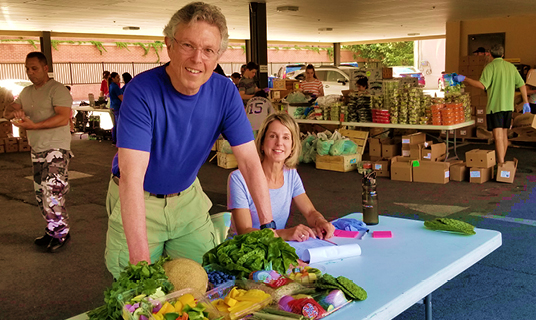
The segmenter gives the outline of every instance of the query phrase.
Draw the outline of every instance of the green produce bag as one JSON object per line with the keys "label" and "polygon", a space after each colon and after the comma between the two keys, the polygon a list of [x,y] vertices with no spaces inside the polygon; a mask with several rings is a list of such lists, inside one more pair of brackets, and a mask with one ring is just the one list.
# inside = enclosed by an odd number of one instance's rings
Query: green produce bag
{"label": "green produce bag", "polygon": [[325,140],[327,141],[318,140],[317,145],[317,153],[322,156],[327,155],[330,153],[330,150],[335,141],[331,140]]}
{"label": "green produce bag", "polygon": [[338,156],[343,154],[344,148],[344,144],[345,140],[338,140],[336,141],[335,141],[331,148],[329,152],[330,155],[334,156]]}
{"label": "green produce bag", "polygon": [[344,140],[343,151],[342,155],[356,154],[357,152],[357,144],[350,140]]}

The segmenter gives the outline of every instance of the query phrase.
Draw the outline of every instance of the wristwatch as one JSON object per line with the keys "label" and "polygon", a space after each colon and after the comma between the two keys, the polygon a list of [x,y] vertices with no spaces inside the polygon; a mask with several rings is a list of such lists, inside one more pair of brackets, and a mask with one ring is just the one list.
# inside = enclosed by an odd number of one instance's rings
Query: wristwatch
{"label": "wristwatch", "polygon": [[276,229],[276,225],[275,221],[272,220],[272,221],[266,224],[261,225],[260,227],[261,231],[263,229],[269,228],[272,229]]}

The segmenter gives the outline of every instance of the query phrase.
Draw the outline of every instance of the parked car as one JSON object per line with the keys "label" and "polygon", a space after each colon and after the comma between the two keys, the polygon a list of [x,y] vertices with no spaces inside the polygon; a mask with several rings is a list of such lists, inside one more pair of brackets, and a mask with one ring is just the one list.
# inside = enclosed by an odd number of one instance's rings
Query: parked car
{"label": "parked car", "polygon": [[418,78],[418,82],[420,86],[424,87],[425,85],[425,78],[421,71],[420,71],[414,67],[410,66],[396,66],[391,68],[393,68],[393,77],[413,77]]}
{"label": "parked car", "polygon": [[281,79],[285,79],[287,74],[290,72],[291,72],[305,68],[305,65],[303,64],[288,64],[281,67],[280,68],[277,74],[277,78]]}
{"label": "parked car", "polygon": [[[324,94],[327,95],[333,94],[340,95],[342,94],[341,90],[349,90],[349,85],[350,79],[348,74],[344,70],[344,69],[333,66],[321,66],[319,67],[315,67],[315,72],[318,79],[323,82],[324,90]],[[287,74],[287,78],[300,80],[300,81],[305,79],[305,66],[304,68],[296,71],[290,72]]]}
{"label": "parked car", "polygon": [[21,91],[27,86],[32,85],[32,82],[28,80],[16,79],[3,79],[5,80],[0,80],[0,87],[6,88],[6,89],[10,90],[15,99],[16,98],[17,98]]}

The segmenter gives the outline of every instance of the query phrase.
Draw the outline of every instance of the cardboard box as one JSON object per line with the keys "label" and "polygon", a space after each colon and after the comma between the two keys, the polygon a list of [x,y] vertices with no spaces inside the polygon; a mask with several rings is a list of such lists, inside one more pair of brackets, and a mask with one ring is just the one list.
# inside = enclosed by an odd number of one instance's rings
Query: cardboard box
{"label": "cardboard box", "polygon": [[218,152],[217,155],[217,165],[225,169],[230,169],[237,168],[238,166],[236,158],[234,154],[228,154],[220,152]]}
{"label": "cardboard box", "polygon": [[381,157],[382,155],[382,146],[381,139],[377,138],[369,138],[369,155],[372,157]]}
{"label": "cardboard box", "polygon": [[468,66],[469,64],[469,56],[462,56],[461,58],[460,56],[459,65],[462,66]]}
{"label": "cardboard box", "polygon": [[482,66],[482,69],[484,65],[487,64],[488,60],[487,56],[473,55],[474,56],[469,56],[469,65],[474,66]]}
{"label": "cardboard box", "polygon": [[27,138],[19,138],[18,140],[18,144],[19,152],[26,152],[31,150],[29,149],[31,149]]}
{"label": "cardboard box", "polygon": [[486,127],[487,126],[486,117],[485,115],[479,116],[478,114],[475,119],[475,125],[478,126]]}
{"label": "cardboard box", "polygon": [[372,168],[375,172],[376,170],[376,175],[379,177],[390,177],[390,160],[388,159],[383,159],[382,157],[382,159],[374,161],[372,164]]}
{"label": "cardboard box", "polygon": [[513,128],[529,127],[535,129],[536,129],[536,118],[534,114],[530,113],[525,113],[514,118],[513,124]]}
{"label": "cardboard box", "polygon": [[286,90],[286,86],[285,79],[273,79],[273,87],[271,87],[275,90]]}
{"label": "cardboard box", "polygon": [[410,144],[408,145],[415,144],[424,143],[426,140],[426,134],[421,132],[417,132],[417,133],[402,136],[402,144]]}
{"label": "cardboard box", "polygon": [[453,181],[468,181],[469,179],[469,170],[466,165],[465,163],[456,163],[450,165],[450,170],[449,168],[450,174],[450,180]]}
{"label": "cardboard box", "polygon": [[461,65],[459,66],[459,70],[458,74],[463,74],[461,75],[468,74],[469,69],[468,65]]}
{"label": "cardboard box", "polygon": [[475,112],[476,116],[484,116],[485,118],[486,114],[486,108],[484,107],[485,108],[480,107],[476,107]]}
{"label": "cardboard box", "polygon": [[415,161],[413,163],[413,182],[418,182],[444,184],[448,183],[450,180],[450,170],[449,172],[450,163],[448,162]]}
{"label": "cardboard box", "polygon": [[493,167],[488,167],[490,168],[470,168],[470,183],[476,183],[480,184],[488,181],[492,179],[493,179]]}
{"label": "cardboard box", "polygon": [[495,150],[486,150],[474,149],[466,152],[465,156],[467,165],[467,167],[472,168],[486,168],[493,167],[496,163]]}
{"label": "cardboard box", "polygon": [[517,169],[518,161],[515,157],[513,161],[507,161],[503,164],[499,164],[497,170],[497,176],[496,181],[498,182],[513,183],[515,176],[516,171]]}
{"label": "cardboard box", "polygon": [[536,69],[532,69],[528,71],[526,78],[526,84],[536,87]]}
{"label": "cardboard box", "polygon": [[334,171],[341,172],[346,172],[353,171],[357,170],[357,163],[361,161],[361,154],[355,154],[351,155],[331,156],[323,156],[317,155],[316,160],[316,168],[318,169]]}
{"label": "cardboard box", "polygon": [[362,155],[366,146],[367,138],[368,140],[369,132],[367,131],[351,130],[345,129],[340,129],[339,132],[344,136],[348,138],[354,142],[358,146],[357,153]]}
{"label": "cardboard box", "polygon": [[294,79],[274,79],[273,82],[273,89],[276,90],[288,90],[292,92],[293,91],[297,89],[299,89],[299,81]]}
{"label": "cardboard box", "polygon": [[398,156],[391,159],[391,180],[412,182],[413,180],[412,160],[402,156]]}
{"label": "cardboard box", "polygon": [[439,143],[435,144],[432,144],[427,147],[423,148],[422,153],[422,160],[425,161],[436,161],[444,159],[446,155],[446,144],[444,143]]}
{"label": "cardboard box", "polygon": [[390,158],[401,155],[401,143],[395,143],[393,144],[382,144],[382,157],[385,158]]}
{"label": "cardboard box", "polygon": [[475,133],[475,125],[472,125],[467,127],[461,128],[456,130],[456,137],[459,138],[465,138],[474,137]]}
{"label": "cardboard box", "polygon": [[[487,107],[488,99],[487,95],[483,94],[484,95],[479,96],[478,102],[478,106],[485,109]],[[486,114],[486,112],[483,113]]]}
{"label": "cardboard box", "polygon": [[5,151],[6,153],[17,152],[19,151],[18,141],[17,138],[5,138],[4,141],[4,145]]}

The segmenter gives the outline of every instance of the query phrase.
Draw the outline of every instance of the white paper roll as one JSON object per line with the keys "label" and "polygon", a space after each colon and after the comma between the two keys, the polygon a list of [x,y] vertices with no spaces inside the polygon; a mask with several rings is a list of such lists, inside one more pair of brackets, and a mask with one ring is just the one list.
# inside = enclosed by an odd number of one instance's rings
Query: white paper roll
{"label": "white paper roll", "polygon": [[309,261],[310,264],[338,259],[340,259],[357,256],[361,255],[361,249],[359,244],[347,244],[349,245],[331,246],[326,246],[322,247],[312,248],[305,250],[303,258],[304,261]]}

